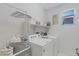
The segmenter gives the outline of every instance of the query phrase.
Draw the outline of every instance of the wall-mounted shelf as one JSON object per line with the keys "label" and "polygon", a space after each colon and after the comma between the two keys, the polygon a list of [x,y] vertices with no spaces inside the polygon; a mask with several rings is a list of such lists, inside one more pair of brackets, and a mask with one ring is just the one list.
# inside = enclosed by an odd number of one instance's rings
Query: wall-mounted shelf
{"label": "wall-mounted shelf", "polygon": [[32,26],[39,27],[48,28],[48,30],[50,26],[41,25],[37,24],[31,24]]}
{"label": "wall-mounted shelf", "polygon": [[42,33],[42,32],[44,33],[47,32],[45,33],[49,32],[49,30],[50,26],[48,26],[40,24],[30,24],[31,28],[31,33],[34,34],[37,32]]}

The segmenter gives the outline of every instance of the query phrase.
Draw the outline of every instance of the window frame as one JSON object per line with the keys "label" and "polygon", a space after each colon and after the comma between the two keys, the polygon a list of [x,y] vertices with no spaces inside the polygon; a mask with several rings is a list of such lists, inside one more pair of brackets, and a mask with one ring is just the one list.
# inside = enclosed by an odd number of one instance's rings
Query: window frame
{"label": "window frame", "polygon": [[69,8],[71,9],[67,9],[63,11],[63,12],[67,11],[65,12],[72,10],[74,10],[73,13],[74,15],[68,16],[63,16],[62,14],[63,20],[63,24],[62,22],[63,25],[68,24],[69,24],[69,23],[64,23],[64,19],[67,18],[73,18],[72,22],[73,22],[73,23],[70,23],[71,24],[75,24],[74,23],[75,13],[76,15],[75,8]]}

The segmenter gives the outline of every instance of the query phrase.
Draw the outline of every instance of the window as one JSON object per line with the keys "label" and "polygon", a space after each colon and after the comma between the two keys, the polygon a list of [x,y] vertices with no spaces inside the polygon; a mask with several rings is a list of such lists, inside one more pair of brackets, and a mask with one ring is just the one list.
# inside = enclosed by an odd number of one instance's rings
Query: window
{"label": "window", "polygon": [[64,18],[63,24],[73,24],[73,17],[68,17],[70,18]]}
{"label": "window", "polygon": [[63,24],[73,24],[74,16],[74,9],[69,9],[64,11],[62,17],[63,15]]}

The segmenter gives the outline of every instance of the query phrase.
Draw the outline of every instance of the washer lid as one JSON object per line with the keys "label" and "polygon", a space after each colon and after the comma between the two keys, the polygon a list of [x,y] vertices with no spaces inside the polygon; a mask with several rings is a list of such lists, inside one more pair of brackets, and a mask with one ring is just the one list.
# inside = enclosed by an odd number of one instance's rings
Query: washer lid
{"label": "washer lid", "polygon": [[43,46],[47,44],[53,40],[54,39],[50,39],[42,38],[35,38],[31,40],[30,39],[30,43],[33,43],[38,45]]}

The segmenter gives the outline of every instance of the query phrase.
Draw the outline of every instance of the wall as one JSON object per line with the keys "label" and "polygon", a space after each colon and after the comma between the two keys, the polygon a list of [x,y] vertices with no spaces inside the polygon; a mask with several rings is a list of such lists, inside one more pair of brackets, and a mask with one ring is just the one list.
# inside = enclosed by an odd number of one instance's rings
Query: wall
{"label": "wall", "polygon": [[[36,20],[43,22],[44,18],[44,12],[40,5],[35,3],[34,4],[32,3],[28,3],[24,4],[23,2],[23,4],[19,3],[21,4],[17,3],[19,4],[14,3],[12,4],[0,4],[0,49],[8,45],[8,44],[11,40],[12,37],[17,35],[23,32],[23,26],[25,25],[23,25],[25,22],[24,23],[25,19],[16,18],[11,16],[11,14],[15,12],[16,11],[18,11],[17,8],[24,11],[27,11],[27,14],[31,15],[32,17],[31,21],[32,19],[34,23]],[[28,28],[28,27],[27,26],[27,28]]]}
{"label": "wall", "polygon": [[16,4],[18,3],[14,3],[12,4],[8,4],[10,5],[20,9],[27,12],[27,14],[28,14],[32,16],[32,20],[35,21],[37,20],[43,22],[44,19],[45,21],[45,17],[44,14],[45,16],[44,11],[43,9],[39,3],[20,3]]}
{"label": "wall", "polygon": [[8,44],[13,36],[16,36],[17,33],[17,35],[20,34],[22,31],[21,27],[22,29],[22,26],[21,26],[24,21],[24,19],[16,18],[11,16],[12,13],[16,11],[16,9],[12,8],[9,7],[4,4],[0,4],[0,49],[8,45]]}
{"label": "wall", "polygon": [[[78,18],[79,12],[79,6],[78,8],[79,4],[61,4],[61,6],[59,7],[54,8],[56,9],[51,9],[47,11],[47,21],[51,21],[52,23],[52,17],[54,14],[58,14],[59,18],[58,21],[59,19],[59,24],[57,25],[52,25],[50,30],[49,33],[51,35],[57,36],[60,40],[58,41],[60,42],[56,42],[60,44],[60,52],[64,53],[68,55],[73,55],[75,50],[75,48],[77,48],[78,47],[79,49],[79,27],[78,29],[79,23],[79,16]],[[74,24],[72,25],[62,25],[62,21],[61,12],[66,9],[68,9],[69,8],[76,8],[76,15],[74,20]]]}
{"label": "wall", "polygon": [[[11,7],[15,7],[21,10],[26,11],[26,13],[32,17],[31,22],[31,23],[35,23],[36,21],[40,21],[41,23],[45,23],[45,19],[46,21],[45,16],[45,12],[41,5],[38,3],[22,3],[18,4],[20,3],[16,4],[18,3],[14,3],[12,4],[7,4],[11,6]],[[37,31],[41,32],[41,30],[44,30],[42,28],[38,27],[38,29],[37,27],[35,31],[35,29],[31,32],[37,32]],[[28,27],[27,26],[27,28],[28,28]],[[32,28],[32,27],[31,26],[31,28]],[[34,26],[34,28],[35,28],[35,27]]]}

